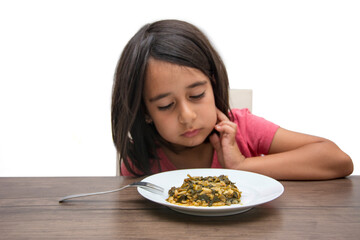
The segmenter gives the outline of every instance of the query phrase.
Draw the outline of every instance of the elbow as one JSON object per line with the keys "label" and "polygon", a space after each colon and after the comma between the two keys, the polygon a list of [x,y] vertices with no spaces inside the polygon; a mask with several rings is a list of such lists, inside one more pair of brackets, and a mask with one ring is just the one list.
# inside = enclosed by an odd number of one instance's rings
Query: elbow
{"label": "elbow", "polygon": [[348,155],[339,149],[338,154],[336,154],[336,159],[335,163],[332,168],[333,170],[334,178],[340,178],[348,176],[352,174],[354,169],[354,166],[352,160],[349,155]]}
{"label": "elbow", "polygon": [[352,160],[349,155],[348,155],[344,153],[342,154],[346,155],[342,158],[341,163],[341,167],[340,165],[341,172],[340,177],[345,177],[351,175],[353,172],[354,167],[353,164]]}
{"label": "elbow", "polygon": [[353,173],[354,167],[353,162],[349,155],[344,152],[334,143],[330,141],[327,141],[329,148],[326,149],[327,155],[328,163],[328,179],[342,178],[350,175]]}

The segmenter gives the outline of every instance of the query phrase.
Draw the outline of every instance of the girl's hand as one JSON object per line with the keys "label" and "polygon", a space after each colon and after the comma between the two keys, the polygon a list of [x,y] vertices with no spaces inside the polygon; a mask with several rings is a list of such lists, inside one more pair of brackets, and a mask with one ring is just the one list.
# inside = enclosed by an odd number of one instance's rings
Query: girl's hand
{"label": "girl's hand", "polygon": [[222,113],[218,108],[217,113],[218,122],[215,126],[215,130],[216,130],[220,133],[220,137],[215,133],[210,136],[210,141],[212,145],[216,150],[218,159],[222,167],[230,169],[236,169],[241,170],[241,164],[244,160],[245,162],[245,158],[242,154],[239,149],[235,138],[237,130],[237,125],[229,120],[226,115]]}

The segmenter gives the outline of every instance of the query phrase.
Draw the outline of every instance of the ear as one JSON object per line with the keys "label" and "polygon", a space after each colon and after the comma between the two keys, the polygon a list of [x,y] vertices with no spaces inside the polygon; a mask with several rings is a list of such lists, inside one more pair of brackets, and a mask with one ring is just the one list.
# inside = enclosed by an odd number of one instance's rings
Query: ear
{"label": "ear", "polygon": [[145,121],[147,124],[151,124],[153,121],[149,115],[147,113],[145,116]]}

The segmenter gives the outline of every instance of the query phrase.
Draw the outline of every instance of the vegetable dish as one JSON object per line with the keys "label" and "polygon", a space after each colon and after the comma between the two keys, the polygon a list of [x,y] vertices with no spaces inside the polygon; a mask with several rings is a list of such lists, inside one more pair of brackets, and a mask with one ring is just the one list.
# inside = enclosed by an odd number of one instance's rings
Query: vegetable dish
{"label": "vegetable dish", "polygon": [[235,185],[234,183],[229,180],[227,176],[223,175],[218,176],[200,177],[193,177],[188,174],[188,178],[184,179],[182,186],[177,188],[173,186],[169,191],[169,196],[166,200],[171,203],[184,206],[201,206],[205,207],[216,206],[223,206],[240,203],[241,193]]}

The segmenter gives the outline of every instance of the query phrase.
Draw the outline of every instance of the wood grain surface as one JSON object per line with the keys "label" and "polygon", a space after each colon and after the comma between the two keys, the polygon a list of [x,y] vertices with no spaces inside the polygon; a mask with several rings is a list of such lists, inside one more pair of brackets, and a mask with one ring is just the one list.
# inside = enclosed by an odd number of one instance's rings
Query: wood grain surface
{"label": "wood grain surface", "polygon": [[0,239],[131,239],[360,239],[360,176],[352,176],[348,178],[326,181],[281,181],[285,188],[283,195],[274,201],[258,206],[244,213],[230,216],[218,217],[207,217],[193,216],[179,213],[143,198],[134,187],[116,193],[73,200],[61,204],[57,201],[62,197],[72,194],[108,190],[120,187],[126,184],[141,179],[135,179],[120,177],[110,177],[18,178],[0,178]]}

